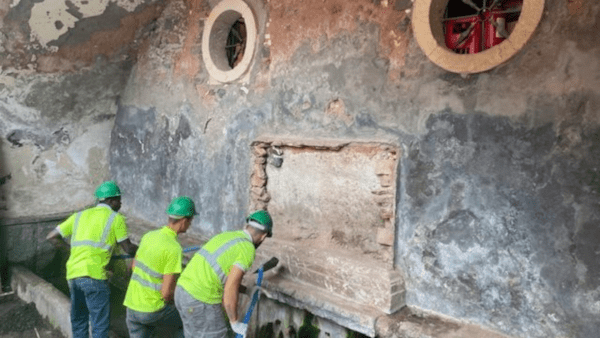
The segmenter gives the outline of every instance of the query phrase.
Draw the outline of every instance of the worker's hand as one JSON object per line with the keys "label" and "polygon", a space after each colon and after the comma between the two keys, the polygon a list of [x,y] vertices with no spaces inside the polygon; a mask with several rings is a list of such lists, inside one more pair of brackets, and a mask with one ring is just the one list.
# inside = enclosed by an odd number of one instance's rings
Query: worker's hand
{"label": "worker's hand", "polygon": [[236,322],[230,323],[231,325],[232,330],[237,334],[241,335],[244,338],[246,337],[246,334],[248,325],[244,323],[238,321]]}

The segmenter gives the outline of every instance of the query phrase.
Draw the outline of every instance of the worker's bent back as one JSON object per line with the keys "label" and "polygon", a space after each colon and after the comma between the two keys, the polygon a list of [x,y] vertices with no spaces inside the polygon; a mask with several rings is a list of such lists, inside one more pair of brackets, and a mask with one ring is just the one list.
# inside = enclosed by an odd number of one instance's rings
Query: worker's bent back
{"label": "worker's bent back", "polygon": [[67,262],[67,280],[85,276],[96,279],[103,280],[107,279],[105,268],[109,261],[115,244],[128,238],[124,217],[118,213],[113,211],[108,205],[102,204],[98,204],[97,206],[77,213],[72,215],[64,222],[58,226],[58,230],[64,238],[71,236],[70,244],[71,248],[70,256]]}
{"label": "worker's bent back", "polygon": [[192,296],[198,300],[207,304],[217,304],[222,302],[225,280],[229,274],[231,267],[234,265],[238,266],[241,270],[246,271],[251,267],[255,257],[255,248],[248,233],[241,231],[232,231],[222,233],[214,237],[201,248],[193,257],[182,273],[177,284],[184,289]]}

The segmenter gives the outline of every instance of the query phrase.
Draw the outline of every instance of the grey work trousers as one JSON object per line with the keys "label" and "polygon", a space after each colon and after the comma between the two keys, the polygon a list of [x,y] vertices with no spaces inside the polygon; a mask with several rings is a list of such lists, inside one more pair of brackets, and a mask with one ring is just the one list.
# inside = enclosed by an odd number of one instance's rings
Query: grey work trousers
{"label": "grey work trousers", "polygon": [[189,294],[186,290],[177,285],[175,292],[175,304],[177,309],[180,314],[183,324],[185,338],[224,338],[232,336],[227,322],[226,324],[225,314],[221,304],[207,304],[199,301]]}

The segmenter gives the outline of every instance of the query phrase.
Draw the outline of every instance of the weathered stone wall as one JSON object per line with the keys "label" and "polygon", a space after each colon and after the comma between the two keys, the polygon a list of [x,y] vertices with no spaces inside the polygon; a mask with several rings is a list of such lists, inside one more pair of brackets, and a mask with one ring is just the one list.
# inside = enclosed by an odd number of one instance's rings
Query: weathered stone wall
{"label": "weathered stone wall", "polygon": [[170,1],[149,39],[149,47],[137,62],[118,110],[110,150],[110,174],[125,186],[126,210],[150,221],[160,221],[170,197],[188,193],[199,205],[200,213],[191,230],[208,235],[238,227],[250,204],[251,142],[265,134],[302,138],[392,140],[403,146],[397,177],[398,192],[395,265],[405,273],[408,305],[467,320],[520,337],[591,337],[598,331],[598,247],[600,140],[600,35],[596,34],[600,18],[600,4],[593,2],[547,0],[545,14],[531,41],[509,62],[485,73],[463,77],[443,71],[432,64],[416,45],[410,29],[410,1],[366,1],[249,1],[258,18],[259,44],[248,82],[224,85],[210,84],[200,56],[203,21],[216,2]]}
{"label": "weathered stone wall", "polygon": [[46,234],[54,228],[69,215],[62,214],[51,217],[42,219],[32,218],[21,218],[9,220],[5,220],[0,223],[5,230],[5,236],[10,239],[6,241],[7,260],[12,264],[16,264],[24,266],[37,274],[47,277],[54,275],[59,275],[62,270],[64,273],[65,266],[61,267],[59,255],[49,242],[45,240]]}
{"label": "weathered stone wall", "polygon": [[122,2],[86,1],[77,2],[61,1],[0,0],[0,180],[0,211],[3,218],[42,216],[81,208],[93,202],[93,191],[100,182],[109,178],[108,165],[108,151],[118,99],[124,88],[144,36],[148,32],[143,28],[161,13],[162,6],[151,1]]}

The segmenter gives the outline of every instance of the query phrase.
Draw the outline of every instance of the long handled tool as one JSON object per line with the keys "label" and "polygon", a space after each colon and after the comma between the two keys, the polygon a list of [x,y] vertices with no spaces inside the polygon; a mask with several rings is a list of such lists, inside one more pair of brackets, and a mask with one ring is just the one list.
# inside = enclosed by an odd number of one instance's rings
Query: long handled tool
{"label": "long handled tool", "polygon": [[[132,256],[127,254],[122,254],[124,255],[114,255],[113,254],[112,259],[126,259],[133,258]],[[189,247],[183,248],[183,253],[186,253],[192,251],[196,251],[200,249],[200,247],[198,246],[193,246]]]}
{"label": "long handled tool", "polygon": [[0,297],[2,297],[14,294],[14,291],[12,290],[10,291],[2,292],[0,293]]}
{"label": "long handled tool", "polygon": [[[260,296],[260,288],[264,272],[269,270],[273,268],[277,265],[279,261],[277,257],[272,257],[271,259],[259,267],[254,273],[258,273],[256,285],[256,291],[253,293],[251,302],[247,310],[243,320],[243,324],[248,324],[250,320],[253,310],[257,303]],[[241,338],[244,337],[240,334],[236,334],[236,338]]]}

